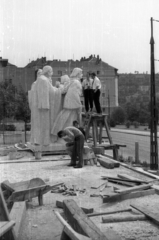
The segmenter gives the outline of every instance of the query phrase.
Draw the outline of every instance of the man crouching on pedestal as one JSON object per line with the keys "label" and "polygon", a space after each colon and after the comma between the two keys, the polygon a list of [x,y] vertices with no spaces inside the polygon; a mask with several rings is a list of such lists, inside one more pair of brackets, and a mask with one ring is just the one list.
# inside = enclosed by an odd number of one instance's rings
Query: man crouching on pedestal
{"label": "man crouching on pedestal", "polygon": [[[72,126],[68,127],[67,127],[63,130],[59,131],[57,135],[58,135],[59,138],[63,138],[67,143],[69,140],[73,142],[73,148],[71,158],[71,164],[70,162],[69,166],[74,166],[74,168],[82,168],[84,163],[83,161],[83,157],[84,141],[84,136],[80,130],[75,127]],[[79,161],[77,165],[76,164],[77,160]]]}

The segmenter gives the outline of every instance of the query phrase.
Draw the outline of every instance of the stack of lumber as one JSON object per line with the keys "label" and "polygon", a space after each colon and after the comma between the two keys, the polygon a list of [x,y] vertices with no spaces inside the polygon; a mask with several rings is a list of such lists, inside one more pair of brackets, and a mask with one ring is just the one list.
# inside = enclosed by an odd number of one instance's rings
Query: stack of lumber
{"label": "stack of lumber", "polygon": [[126,186],[128,186],[128,188],[122,189],[114,188],[114,192],[116,193],[109,194],[108,196],[103,196],[103,201],[104,203],[120,201],[128,199],[136,198],[151,195],[157,193],[158,193],[152,182],[144,181],[138,178],[133,177],[126,174],[118,174],[118,177],[102,176],[102,179],[112,183],[119,184]]}

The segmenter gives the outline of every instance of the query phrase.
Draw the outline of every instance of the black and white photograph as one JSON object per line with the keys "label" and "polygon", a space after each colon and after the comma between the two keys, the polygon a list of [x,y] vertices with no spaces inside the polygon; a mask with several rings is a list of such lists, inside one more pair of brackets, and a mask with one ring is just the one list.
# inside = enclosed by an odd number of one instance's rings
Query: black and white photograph
{"label": "black and white photograph", "polygon": [[159,240],[159,99],[159,0],[0,0],[0,179],[0,240]]}

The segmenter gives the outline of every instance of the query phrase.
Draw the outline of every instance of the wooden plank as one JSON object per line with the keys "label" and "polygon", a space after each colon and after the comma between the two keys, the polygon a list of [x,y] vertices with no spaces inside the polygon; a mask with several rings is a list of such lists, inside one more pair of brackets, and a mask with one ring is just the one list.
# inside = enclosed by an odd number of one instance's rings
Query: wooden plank
{"label": "wooden plank", "polygon": [[14,221],[15,221],[14,231],[17,238],[17,240],[20,240],[20,236],[22,227],[22,224],[25,218],[26,208],[26,201],[22,201],[24,202],[16,202],[14,203],[10,213],[10,219]]}
{"label": "wooden plank", "polygon": [[[94,212],[94,209],[92,208],[87,208],[81,207],[81,208],[84,212],[86,214],[90,214]],[[60,208],[63,208],[63,202],[57,200],[56,202],[56,206]]]}
{"label": "wooden plank", "polygon": [[140,183],[149,183],[146,181],[144,181],[135,177],[131,176],[127,174],[118,174],[118,177],[123,179],[132,180],[133,182]]}
{"label": "wooden plank", "polygon": [[119,179],[108,178],[108,181],[114,183],[126,186],[132,187],[136,186],[132,183],[131,183],[123,181],[117,180]]}
{"label": "wooden plank", "polygon": [[136,204],[131,204],[132,207],[138,210],[138,211],[142,213],[148,218],[152,220],[156,223],[157,223],[158,226],[159,222],[159,213],[157,212],[158,213],[154,213],[150,210],[152,209],[150,209],[146,206],[147,207],[140,206]]}
{"label": "wooden plank", "polygon": [[63,231],[64,231],[69,238],[69,239],[74,240],[89,240],[89,239],[91,240],[91,238],[85,236],[80,234],[75,231],[74,230],[64,219],[60,214],[59,212],[55,211],[54,212],[55,214],[64,227]]}
{"label": "wooden plank", "polygon": [[74,230],[80,234],[84,235],[91,238],[93,240],[98,240],[96,239],[105,240],[119,240],[121,239],[113,230],[109,231],[108,236],[106,231],[105,236],[100,230],[87,216],[76,203],[74,200],[68,199],[69,200],[64,200],[64,212],[67,219],[69,223]]}
{"label": "wooden plank", "polygon": [[146,176],[154,179],[158,179],[159,181],[159,176],[146,172],[147,171],[137,169],[124,163],[120,163],[121,165],[122,166],[131,170],[139,173]]}
{"label": "wooden plank", "polygon": [[110,211],[104,212],[92,213],[86,215],[89,217],[91,217],[104,215],[115,214],[116,213],[127,212],[132,211],[132,208],[127,208],[125,209],[121,209],[114,211]]}
{"label": "wooden plank", "polygon": [[108,161],[108,160],[113,163],[114,163],[114,167],[119,167],[120,165],[120,163],[119,162],[107,157],[103,155],[100,155],[99,158],[103,160]]}
{"label": "wooden plank", "polygon": [[130,199],[142,197],[150,195],[155,194],[155,190],[153,189],[148,189],[150,190],[138,191],[124,194],[122,193],[116,194],[112,194],[108,196],[110,197],[103,197],[103,203],[113,202],[122,201],[128,199]]}
{"label": "wooden plank", "polygon": [[15,225],[15,221],[2,221],[4,222],[0,222],[0,237],[4,236],[4,234],[11,230],[14,225]]}
{"label": "wooden plank", "polygon": [[140,182],[137,182],[133,180],[125,179],[114,177],[106,176],[102,176],[103,179],[110,179],[119,181],[129,183],[138,184],[139,186]]}
{"label": "wooden plank", "polygon": [[114,163],[109,160],[105,160],[98,158],[98,160],[97,160],[100,164],[102,166],[109,169],[113,169],[114,167]]}
{"label": "wooden plank", "polygon": [[137,191],[142,190],[148,189],[153,185],[151,184],[144,184],[146,185],[141,185],[129,188],[122,190],[117,190],[118,193],[120,193],[124,194]]}
{"label": "wooden plank", "polygon": [[[112,159],[112,157],[108,157],[105,153],[103,154],[101,154],[95,155],[100,158],[105,158],[105,157],[111,160],[115,165],[115,167],[116,167],[120,166],[120,162],[116,160]],[[105,147],[104,146],[104,148],[105,148]]]}
{"label": "wooden plank", "polygon": [[155,189],[156,194],[159,194],[159,186],[157,185],[152,185],[152,187],[150,188]]}
{"label": "wooden plank", "polygon": [[147,220],[146,216],[142,214],[142,216],[140,213],[139,215],[135,215],[123,216],[110,216],[102,217],[102,222],[105,223],[112,223],[121,222],[136,221],[143,221]]}

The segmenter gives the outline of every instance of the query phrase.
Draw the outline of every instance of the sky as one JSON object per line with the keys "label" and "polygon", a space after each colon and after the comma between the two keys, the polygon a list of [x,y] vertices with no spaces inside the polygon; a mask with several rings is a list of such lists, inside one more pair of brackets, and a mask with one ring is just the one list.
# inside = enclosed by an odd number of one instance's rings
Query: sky
{"label": "sky", "polygon": [[[151,16],[155,20],[159,20],[159,0],[0,0],[0,56],[8,59],[10,63],[14,64],[19,67],[24,67],[31,61],[44,56],[49,60],[58,59],[65,61],[69,59],[79,60],[83,56],[88,57],[92,54],[99,55],[102,60],[112,66],[118,69],[118,73],[133,73],[137,70],[139,73],[150,72],[150,47],[151,27],[150,20]],[[159,22],[153,21],[153,34],[155,42],[155,59],[159,60]],[[155,71],[159,73],[159,61],[155,61]]]}

